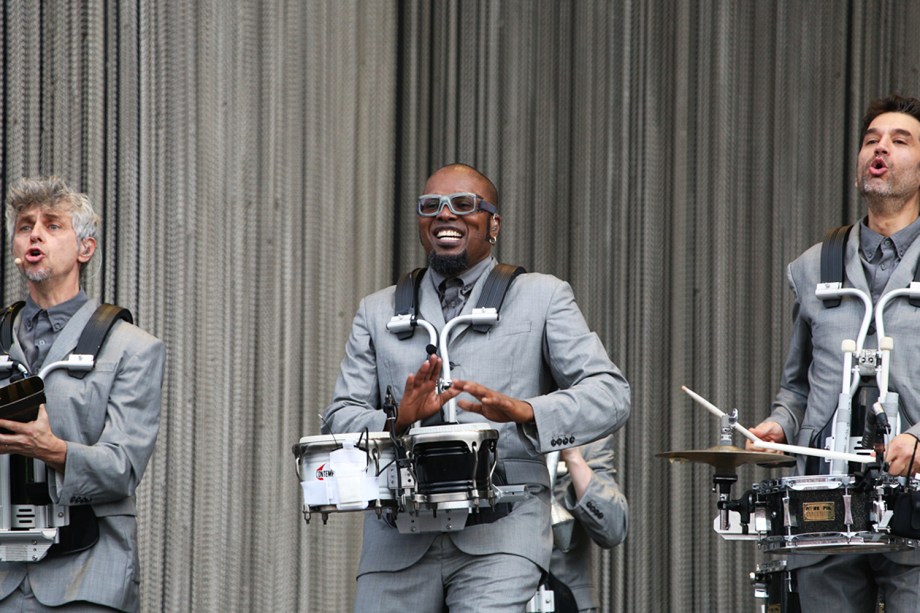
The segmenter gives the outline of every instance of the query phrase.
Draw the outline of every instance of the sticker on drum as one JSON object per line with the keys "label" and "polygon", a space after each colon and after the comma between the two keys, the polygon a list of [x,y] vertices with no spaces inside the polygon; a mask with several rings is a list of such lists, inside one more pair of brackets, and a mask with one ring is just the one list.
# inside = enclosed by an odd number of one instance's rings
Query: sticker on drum
{"label": "sticker on drum", "polygon": [[389,434],[384,432],[352,433],[303,437],[294,448],[298,476],[302,484],[304,513],[320,512],[327,513],[363,510],[371,506],[395,506],[394,494],[388,487],[387,470],[395,464],[396,454]]}
{"label": "sticker on drum", "polygon": [[760,543],[763,550],[772,553],[787,553],[791,552],[825,554],[889,552],[910,549],[916,543],[889,534],[886,529],[878,530],[878,516],[883,514],[885,507],[883,496],[873,487],[856,487],[856,478],[851,475],[789,477],[764,481],[754,487],[757,500],[755,504],[755,524],[757,532],[762,535]]}

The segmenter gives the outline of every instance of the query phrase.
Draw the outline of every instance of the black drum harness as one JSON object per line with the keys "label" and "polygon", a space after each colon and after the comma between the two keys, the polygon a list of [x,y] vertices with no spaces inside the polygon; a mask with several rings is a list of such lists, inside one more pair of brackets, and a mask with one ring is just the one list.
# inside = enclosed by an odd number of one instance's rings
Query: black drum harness
{"label": "black drum harness", "polygon": [[[111,304],[101,304],[95,311],[84,328],[76,347],[66,362],[57,363],[61,367],[66,369],[71,377],[83,379],[94,366],[96,357],[115,323],[120,320],[133,324],[133,317],[127,309]],[[45,556],[57,556],[82,551],[95,545],[99,536],[98,522],[90,504],[57,507],[58,513],[69,514],[69,522],[65,520],[64,525],[59,525],[55,542],[40,557],[17,561],[35,561]],[[9,473],[6,480],[10,490],[10,501],[14,507],[29,508],[52,505],[46,480],[35,478],[45,470],[36,471],[36,464],[42,464],[37,460],[14,454],[9,457]],[[26,378],[42,381],[39,377],[31,374],[26,366],[10,358],[9,352],[14,340],[14,323],[25,302],[19,301],[4,309],[0,315],[0,369],[5,367],[13,370],[10,380],[14,382]],[[18,528],[12,526],[10,530],[0,530],[0,545],[4,542],[4,535],[14,535]],[[44,402],[43,391],[38,403]],[[0,405],[0,412],[7,407]]]}
{"label": "black drum harness", "polygon": [[[494,308],[500,311],[506,292],[517,276],[527,271],[522,267],[499,263],[491,270],[483,288],[477,307]],[[417,268],[412,271],[401,275],[396,288],[394,315],[407,315],[418,317],[418,295],[421,281],[427,268]],[[397,333],[398,339],[403,340],[411,338],[416,330],[414,325],[409,330]],[[474,329],[481,333],[487,332],[491,326],[487,324],[474,324]]]}
{"label": "black drum harness", "polygon": [[[419,320],[418,299],[420,285],[427,268],[417,268],[400,276],[395,292],[394,321],[399,323],[392,330],[400,340],[407,340],[413,337],[416,327],[424,323],[429,332],[431,342],[427,345],[426,350],[429,355],[437,353],[436,334],[427,322]],[[517,277],[527,271],[522,267],[498,263],[490,272],[480,295],[476,309],[489,309],[495,312],[491,321],[473,322],[471,328],[480,333],[487,333],[496,321],[507,290]],[[402,469],[410,466],[406,449],[395,432],[395,424],[398,413],[398,406],[393,397],[392,388],[388,386],[383,408],[387,415],[387,427],[397,452],[397,465]],[[467,525],[492,522],[510,513],[511,503],[498,503],[489,508],[478,509],[467,519]],[[453,447],[462,448],[462,444],[447,443],[443,445],[434,445],[428,462],[443,467],[455,465],[453,454],[458,453]],[[455,413],[449,405],[444,423],[454,423]],[[495,485],[505,485],[503,475],[495,473]],[[449,373],[449,362],[444,369]],[[492,446],[494,455],[495,445],[493,441]],[[480,470],[487,468],[483,465]]]}
{"label": "black drum harness", "polygon": [[[863,449],[876,451],[878,458],[884,451],[885,437],[890,431],[889,419],[885,412],[878,413],[872,409],[879,398],[879,389],[875,375],[880,366],[874,353],[864,353],[858,357],[859,377],[857,392],[852,395],[851,436],[862,437],[859,446]],[[838,284],[842,286],[845,276],[846,242],[853,224],[829,229],[826,234],[821,249],[820,284]],[[810,446],[820,448],[829,436],[833,421],[833,416],[831,421],[813,436]],[[819,474],[826,471],[827,464],[822,462],[819,458],[809,457],[806,466],[806,474]],[[841,297],[822,297],[825,308],[837,308],[841,303]],[[910,305],[920,308],[920,298],[909,296]],[[913,281],[920,282],[920,266],[916,266]]]}

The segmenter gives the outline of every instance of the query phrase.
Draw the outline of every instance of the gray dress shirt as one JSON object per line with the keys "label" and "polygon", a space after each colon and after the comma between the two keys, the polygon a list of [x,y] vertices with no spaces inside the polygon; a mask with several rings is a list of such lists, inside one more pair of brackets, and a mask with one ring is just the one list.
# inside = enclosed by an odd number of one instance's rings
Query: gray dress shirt
{"label": "gray dress shirt", "polygon": [[486,258],[456,277],[448,279],[436,271],[430,270],[433,285],[437,288],[445,321],[446,323],[461,313],[475,284],[490,265],[492,258]]}
{"label": "gray dress shirt", "polygon": [[894,270],[900,262],[904,254],[913,242],[920,234],[920,218],[891,236],[886,237],[872,230],[868,225],[866,216],[860,224],[860,244],[859,255],[870,288],[873,303],[877,303]]}
{"label": "gray dress shirt", "polygon": [[56,339],[59,333],[73,316],[88,300],[86,293],[82,289],[75,297],[65,302],[53,306],[46,310],[38,306],[31,297],[27,298],[20,317],[20,327],[18,336],[28,362],[29,370],[36,375],[40,370],[50,348]]}

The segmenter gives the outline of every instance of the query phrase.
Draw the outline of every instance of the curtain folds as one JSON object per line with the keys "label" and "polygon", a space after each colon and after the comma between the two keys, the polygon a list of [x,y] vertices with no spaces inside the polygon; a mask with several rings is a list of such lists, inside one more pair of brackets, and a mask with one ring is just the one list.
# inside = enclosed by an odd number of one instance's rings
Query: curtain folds
{"label": "curtain folds", "polygon": [[[455,160],[475,165],[497,182],[504,224],[497,255],[504,261],[568,279],[587,318],[633,386],[633,416],[617,437],[619,478],[633,511],[628,542],[598,555],[594,573],[604,611],[740,611],[754,606],[748,573],[764,558],[753,542],[725,542],[711,530],[716,501],[707,465],[669,465],[656,453],[715,445],[719,424],[679,390],[685,384],[754,425],[766,416],[784,358],[792,298],[784,280],[784,265],[833,227],[865,214],[852,188],[860,117],[868,99],[892,92],[920,96],[919,4],[890,1],[732,2],[489,0],[402,1],[86,0],[75,2],[5,0],[1,11],[2,188],[19,176],[56,173],[90,195],[105,221],[101,247],[86,284],[91,295],[131,308],[139,324],[167,342],[168,358],[160,438],[139,493],[143,610],[344,611],[351,607],[362,514],[345,512],[304,524],[291,446],[302,436],[317,434],[358,301],[422,262],[412,204],[430,170]],[[22,296],[25,289],[9,257],[0,266],[4,305]],[[733,495],[772,473],[744,467]]]}

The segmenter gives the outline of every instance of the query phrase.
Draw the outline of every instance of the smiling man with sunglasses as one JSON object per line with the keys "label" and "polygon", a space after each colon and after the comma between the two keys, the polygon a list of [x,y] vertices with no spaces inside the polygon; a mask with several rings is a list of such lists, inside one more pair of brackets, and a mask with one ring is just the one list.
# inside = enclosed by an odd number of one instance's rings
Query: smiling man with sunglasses
{"label": "smiling man with sunglasses", "polygon": [[[453,385],[439,393],[436,385],[443,365],[438,355],[426,356],[427,334],[401,339],[386,329],[397,303],[394,285],[365,298],[358,308],[332,401],[323,421],[323,433],[385,430],[385,414],[379,409],[390,386],[399,405],[394,429],[402,434],[417,420],[426,426],[441,423],[441,407],[456,396],[458,423],[486,423],[499,432],[495,483],[528,485],[529,496],[512,506],[508,502],[470,515],[463,530],[401,534],[387,515],[366,514],[355,611],[474,612],[523,610],[549,565],[552,543],[547,467],[542,454],[580,445],[607,435],[624,425],[629,413],[629,387],[598,338],[587,326],[568,284],[550,275],[519,274],[504,295],[499,320],[487,332],[459,324],[449,342]],[[472,312],[497,261],[491,256],[502,227],[496,187],[482,173],[465,164],[451,164],[432,173],[415,205],[420,239],[430,265],[419,283],[417,305],[419,316],[440,330],[455,316]]]}
{"label": "smiling man with sunglasses", "polygon": [[[497,202],[497,194],[492,182],[474,171],[457,170],[461,166],[452,171],[445,170],[434,174],[426,184],[426,194],[419,197],[417,205],[420,238],[432,269],[445,277],[455,277],[475,267],[491,255],[491,247],[495,245],[501,228],[501,219],[493,202]],[[462,188],[467,191],[443,193],[445,189]],[[477,271],[476,278],[481,274],[481,267]]]}

